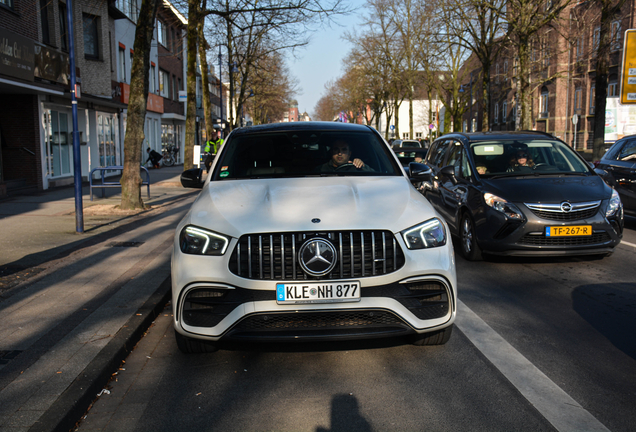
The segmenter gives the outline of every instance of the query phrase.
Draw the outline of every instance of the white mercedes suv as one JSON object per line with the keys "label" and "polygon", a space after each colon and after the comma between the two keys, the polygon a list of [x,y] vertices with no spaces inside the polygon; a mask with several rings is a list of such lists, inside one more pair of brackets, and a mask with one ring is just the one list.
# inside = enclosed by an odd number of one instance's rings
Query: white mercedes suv
{"label": "white mercedes suv", "polygon": [[372,127],[340,123],[296,122],[236,129],[228,137],[205,180],[198,169],[185,171],[180,178],[185,187],[202,187],[201,193],[176,229],[172,262],[172,292],[175,334],[180,350],[187,353],[215,351],[222,341],[314,341],[398,337],[418,345],[445,344],[449,339],[456,313],[457,286],[454,254],[446,223],[410,182],[430,180],[430,169],[422,164],[410,163],[410,179],[383,138]]}

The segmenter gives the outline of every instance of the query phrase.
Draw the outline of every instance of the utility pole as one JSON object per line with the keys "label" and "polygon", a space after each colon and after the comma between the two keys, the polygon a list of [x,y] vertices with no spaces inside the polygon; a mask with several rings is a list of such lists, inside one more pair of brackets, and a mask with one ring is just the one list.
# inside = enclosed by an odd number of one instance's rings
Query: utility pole
{"label": "utility pole", "polygon": [[74,174],[75,207],[76,221],[76,232],[81,233],[85,232],[84,231],[82,193],[81,156],[78,126],[78,118],[76,93],[76,81],[75,58],[74,44],[73,13],[72,0],[67,0],[67,12],[66,16],[69,41],[69,49],[71,89],[72,117],[73,128],[72,133],[73,146]]}

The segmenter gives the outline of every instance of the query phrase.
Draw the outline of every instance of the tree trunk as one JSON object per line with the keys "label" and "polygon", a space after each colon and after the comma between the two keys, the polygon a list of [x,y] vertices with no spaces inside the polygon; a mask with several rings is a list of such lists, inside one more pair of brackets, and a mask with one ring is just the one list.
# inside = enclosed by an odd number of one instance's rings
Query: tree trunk
{"label": "tree trunk", "polygon": [[197,31],[198,21],[202,20],[199,13],[199,7],[198,0],[189,0],[188,7],[187,44],[187,80],[186,89],[187,97],[185,143],[184,152],[184,170],[190,169],[194,167],[194,148],[196,136],[196,65],[197,43]]}
{"label": "tree trunk", "polygon": [[199,42],[198,47],[202,73],[202,96],[204,113],[204,117],[206,133],[206,141],[214,138],[214,132],[212,114],[212,110],[209,89],[209,69],[207,59],[207,51],[209,47],[203,33],[204,21],[202,18],[198,23],[197,30],[198,28],[198,40]]}
{"label": "tree trunk", "polygon": [[129,102],[127,112],[126,132],[124,142],[124,167],[121,180],[122,187],[121,208],[126,210],[144,208],[144,204],[141,198],[141,181],[140,171],[142,147],[145,136],[144,131],[149,83],[150,56],[151,44],[153,39],[155,18],[160,0],[143,0],[135,33],[134,52],[131,74],[131,81]]}
{"label": "tree trunk", "polygon": [[592,157],[593,161],[600,160],[605,151],[604,145],[605,139],[605,122],[608,75],[609,70],[610,40],[610,13],[607,2],[603,2],[601,16],[601,24],[599,45],[597,51],[595,79],[595,110],[594,121],[593,144],[593,153]]}
{"label": "tree trunk", "polygon": [[409,135],[410,139],[414,139],[414,118],[413,97],[413,93],[411,90],[409,93]]}

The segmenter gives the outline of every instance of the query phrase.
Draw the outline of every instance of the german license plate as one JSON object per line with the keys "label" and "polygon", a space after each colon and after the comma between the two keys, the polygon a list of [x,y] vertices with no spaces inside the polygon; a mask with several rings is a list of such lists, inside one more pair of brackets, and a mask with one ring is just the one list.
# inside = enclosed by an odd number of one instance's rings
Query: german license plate
{"label": "german license plate", "polygon": [[357,281],[339,281],[341,282],[317,283],[308,283],[286,284],[280,283],[276,285],[276,296],[278,304],[326,303],[347,302],[360,301],[360,283]]}
{"label": "german license plate", "polygon": [[550,226],[546,227],[546,237],[574,236],[588,236],[592,235],[592,226],[588,225],[582,226]]}

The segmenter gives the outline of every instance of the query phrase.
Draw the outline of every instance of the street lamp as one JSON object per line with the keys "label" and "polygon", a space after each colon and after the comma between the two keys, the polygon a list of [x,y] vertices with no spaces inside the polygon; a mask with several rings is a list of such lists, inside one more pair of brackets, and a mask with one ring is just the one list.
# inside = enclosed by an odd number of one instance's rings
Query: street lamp
{"label": "street lamp", "polygon": [[221,45],[219,45],[219,53],[218,57],[219,61],[219,89],[220,107],[220,111],[219,120],[221,128],[221,138],[223,138],[222,134],[223,126],[222,128],[223,118],[223,98],[222,73],[222,58]]}

